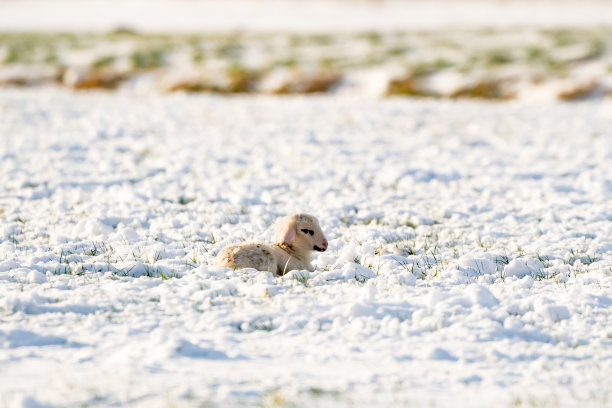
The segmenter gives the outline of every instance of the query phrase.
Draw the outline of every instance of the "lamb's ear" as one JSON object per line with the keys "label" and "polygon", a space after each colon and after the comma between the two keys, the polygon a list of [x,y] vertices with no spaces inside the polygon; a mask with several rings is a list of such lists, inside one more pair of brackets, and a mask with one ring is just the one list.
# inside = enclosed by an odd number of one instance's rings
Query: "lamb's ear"
{"label": "lamb's ear", "polygon": [[296,221],[294,217],[286,217],[282,222],[277,232],[275,241],[278,243],[289,243],[294,240],[296,235],[297,225]]}

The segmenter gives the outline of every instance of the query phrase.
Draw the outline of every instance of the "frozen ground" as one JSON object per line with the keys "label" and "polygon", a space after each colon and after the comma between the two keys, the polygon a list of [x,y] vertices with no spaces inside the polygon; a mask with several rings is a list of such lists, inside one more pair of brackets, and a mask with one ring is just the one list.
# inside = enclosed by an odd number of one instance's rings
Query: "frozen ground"
{"label": "frozen ground", "polygon": [[[611,405],[612,339],[612,103],[607,100],[565,104],[482,103],[328,98],[229,97],[174,95],[142,97],[121,94],[4,89],[0,96],[0,406],[324,406],[471,406],[602,407]],[[271,240],[277,217],[300,210],[316,214],[331,243],[329,251],[315,258],[315,273],[296,272],[281,278],[250,270],[233,271],[208,265],[223,245],[244,240]]]}

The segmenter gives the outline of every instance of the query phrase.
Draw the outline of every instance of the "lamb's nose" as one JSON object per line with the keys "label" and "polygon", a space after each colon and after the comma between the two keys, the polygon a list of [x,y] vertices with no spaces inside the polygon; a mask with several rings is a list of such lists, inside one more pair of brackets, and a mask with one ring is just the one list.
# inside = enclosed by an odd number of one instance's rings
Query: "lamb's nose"
{"label": "lamb's nose", "polygon": [[326,240],[324,240],[322,244],[323,245],[323,249],[326,250],[328,247],[328,241]]}

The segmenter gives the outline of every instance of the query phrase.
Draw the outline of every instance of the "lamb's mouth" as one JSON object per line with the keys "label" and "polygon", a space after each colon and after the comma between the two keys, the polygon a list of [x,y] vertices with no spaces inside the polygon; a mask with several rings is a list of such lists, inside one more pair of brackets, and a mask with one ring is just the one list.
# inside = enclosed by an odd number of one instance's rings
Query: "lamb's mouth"
{"label": "lamb's mouth", "polygon": [[319,252],[323,252],[326,250],[323,248],[321,248],[315,245],[314,244],[313,249]]}

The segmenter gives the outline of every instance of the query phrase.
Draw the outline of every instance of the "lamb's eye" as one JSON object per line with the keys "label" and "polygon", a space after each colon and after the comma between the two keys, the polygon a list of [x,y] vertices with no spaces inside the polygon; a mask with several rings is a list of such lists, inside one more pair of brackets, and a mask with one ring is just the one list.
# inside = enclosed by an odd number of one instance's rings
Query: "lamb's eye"
{"label": "lamb's eye", "polygon": [[314,231],[309,229],[301,229],[301,231],[305,234],[310,234],[311,236],[314,235]]}

